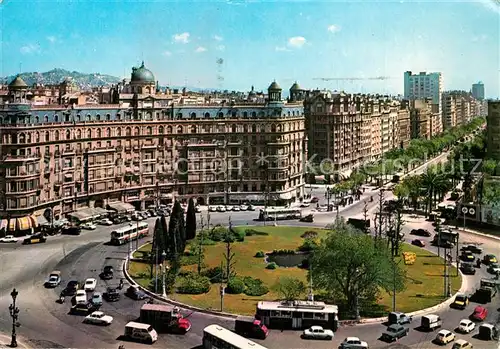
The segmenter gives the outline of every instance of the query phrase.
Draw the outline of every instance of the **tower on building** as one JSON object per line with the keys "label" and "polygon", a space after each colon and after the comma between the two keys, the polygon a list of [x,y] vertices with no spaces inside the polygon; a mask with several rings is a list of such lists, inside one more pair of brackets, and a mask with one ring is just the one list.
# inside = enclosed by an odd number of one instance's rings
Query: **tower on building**
{"label": "tower on building", "polygon": [[269,87],[268,90],[268,96],[269,102],[279,102],[281,101],[282,89],[278,84],[276,81],[273,81]]}

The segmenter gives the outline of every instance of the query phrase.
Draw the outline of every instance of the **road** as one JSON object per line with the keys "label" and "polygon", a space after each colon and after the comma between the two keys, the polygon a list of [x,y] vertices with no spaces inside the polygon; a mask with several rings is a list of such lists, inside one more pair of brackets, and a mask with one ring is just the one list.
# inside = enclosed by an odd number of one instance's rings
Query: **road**
{"label": "road", "polygon": [[[105,265],[110,265],[119,271],[130,246],[108,246],[104,243],[109,241],[110,227],[100,227],[96,230],[84,232],[80,237],[62,236],[51,237],[46,244],[27,246],[16,244],[0,246],[0,263],[2,263],[2,281],[0,285],[0,305],[5,311],[0,313],[0,330],[9,334],[11,324],[7,308],[11,301],[9,293],[15,286],[19,291],[18,304],[21,312],[19,318],[21,325],[18,331],[25,338],[29,339],[31,345],[38,348],[109,348],[118,346],[125,323],[136,318],[143,303],[134,301],[124,297],[117,303],[105,303],[102,310],[114,317],[114,324],[108,327],[100,327],[82,324],[82,318],[68,314],[69,304],[59,305],[56,301],[61,288],[52,290],[43,288],[43,283],[49,272],[54,269],[61,270],[64,279],[63,283],[73,279],[83,280],[88,277],[96,277]],[[393,348],[377,339],[384,329],[383,324],[367,324],[355,326],[341,327],[337,333],[333,342],[305,341],[300,339],[300,333],[294,331],[274,332],[262,343],[267,347],[275,349],[288,348],[331,348],[348,336],[357,336],[368,342],[371,348]],[[208,324],[215,323],[231,328],[232,321],[200,313],[194,313],[189,317],[193,324],[192,330],[186,336],[161,335],[161,339],[151,347],[160,348],[194,348],[200,345],[202,329]],[[399,341],[399,348],[432,348],[436,346],[430,342],[434,335],[412,330],[418,326],[419,318],[416,318],[409,336]],[[252,224],[258,212],[233,212],[229,213],[211,213],[211,224],[227,224],[230,215],[234,225]],[[445,309],[439,312],[443,320],[443,328],[453,330],[462,318],[467,318],[475,305],[471,304],[465,311]],[[461,234],[462,243],[474,242],[482,245],[486,252],[500,255],[500,245],[492,243],[489,239],[470,234]],[[335,219],[336,212],[323,213],[317,212],[312,226],[324,226]],[[364,206],[364,202],[358,202],[353,205],[340,210],[339,215],[346,217],[357,216]],[[488,304],[488,322],[497,322],[499,299],[498,295],[493,303]],[[483,268],[475,277],[465,276],[465,281],[468,289],[474,289],[481,277],[487,276]],[[409,222],[403,227],[409,240],[409,230],[418,227],[433,230],[429,222]],[[476,348],[492,348],[497,346],[492,342],[480,342],[469,335],[461,335],[457,337],[469,339]],[[378,204],[375,199],[372,203],[367,200],[368,211],[372,214]],[[313,189],[313,194],[324,200],[323,189]],[[147,346],[134,343],[125,343],[125,347],[140,348]],[[277,224],[290,225],[305,225],[296,221],[285,221]],[[108,283],[98,280],[98,290],[104,290]],[[379,193],[375,191],[365,193],[365,198]],[[118,278],[108,284],[117,285]],[[150,219],[151,227],[154,219]],[[390,193],[386,193],[389,200]]]}

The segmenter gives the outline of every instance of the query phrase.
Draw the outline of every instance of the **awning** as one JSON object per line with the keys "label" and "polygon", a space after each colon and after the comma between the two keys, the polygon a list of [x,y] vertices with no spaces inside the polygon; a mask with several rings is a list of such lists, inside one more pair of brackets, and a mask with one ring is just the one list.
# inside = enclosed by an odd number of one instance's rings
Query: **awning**
{"label": "awning", "polygon": [[96,215],[105,215],[109,213],[109,211],[103,208],[99,207],[95,207],[94,210]]}
{"label": "awning", "polygon": [[128,212],[135,211],[135,207],[132,205],[128,203],[120,202],[110,202],[112,203],[108,203],[108,207],[112,210],[119,212]]}
{"label": "awning", "polygon": [[8,231],[12,232],[16,231],[16,219],[10,219],[9,222],[8,227]]}
{"label": "awning", "polygon": [[290,200],[292,197],[292,193],[290,192],[286,192],[288,193],[281,193],[279,196],[280,199],[285,200]]}
{"label": "awning", "polygon": [[0,222],[0,230],[5,229],[7,229],[8,225],[8,220],[6,219],[2,219]]}
{"label": "awning", "polygon": [[18,218],[17,219],[17,224],[18,230],[27,230],[31,228],[31,220],[29,216],[24,217]]}
{"label": "awning", "polygon": [[4,219],[0,221],[0,229],[5,229],[10,232],[31,230],[30,229],[38,227],[38,223],[37,219],[33,214],[28,216],[20,217],[16,217],[8,219]]}
{"label": "awning", "polygon": [[49,223],[45,217],[46,216],[40,215],[36,217],[38,225],[40,226],[45,225],[49,225]]}
{"label": "awning", "polygon": [[[98,218],[102,215],[101,211],[98,211],[97,208],[91,208],[87,207],[71,213],[68,215],[79,220],[80,221],[82,221],[90,219],[94,219]],[[108,212],[104,210],[106,213]]]}

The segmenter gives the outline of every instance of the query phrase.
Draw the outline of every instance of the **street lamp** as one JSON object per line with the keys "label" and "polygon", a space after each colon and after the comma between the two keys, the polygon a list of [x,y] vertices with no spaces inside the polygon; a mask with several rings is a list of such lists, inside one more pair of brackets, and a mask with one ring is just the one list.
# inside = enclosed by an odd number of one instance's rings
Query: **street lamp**
{"label": "street lamp", "polygon": [[328,186],[326,189],[325,196],[326,200],[327,198],[327,210],[328,212],[331,211],[330,206],[330,200],[332,196],[332,192]]}
{"label": "street lamp", "polygon": [[18,295],[18,291],[14,288],[12,292],[10,294],[12,298],[13,301],[11,305],[9,305],[9,311],[10,315],[12,318],[12,330],[11,347],[16,347],[18,346],[17,341],[16,328],[18,325],[17,319],[18,321],[19,308],[16,307],[16,299]]}
{"label": "street lamp", "polygon": [[162,272],[162,295],[163,297],[167,297],[166,293],[165,276],[167,268],[167,266],[165,266],[165,262],[167,255],[165,251],[165,249],[162,253],[162,267],[163,265]]}

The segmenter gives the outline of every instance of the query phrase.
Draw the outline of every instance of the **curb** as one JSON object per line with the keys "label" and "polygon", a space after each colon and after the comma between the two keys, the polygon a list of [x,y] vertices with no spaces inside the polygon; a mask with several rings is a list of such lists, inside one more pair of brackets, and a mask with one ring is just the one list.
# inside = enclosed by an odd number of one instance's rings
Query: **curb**
{"label": "curb", "polygon": [[462,227],[460,230],[460,228],[456,230],[459,232],[463,232],[468,233],[486,238],[492,239],[495,240],[500,241],[500,237],[492,235],[485,233],[478,232],[473,230],[465,229],[465,231]]}
{"label": "curb", "polygon": [[[0,348],[11,348],[10,344],[11,342],[11,336],[10,336],[3,334],[0,333]],[[27,345],[26,346],[24,339],[21,337],[17,336],[17,340],[18,348],[32,349],[30,348],[33,348]]]}

